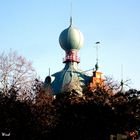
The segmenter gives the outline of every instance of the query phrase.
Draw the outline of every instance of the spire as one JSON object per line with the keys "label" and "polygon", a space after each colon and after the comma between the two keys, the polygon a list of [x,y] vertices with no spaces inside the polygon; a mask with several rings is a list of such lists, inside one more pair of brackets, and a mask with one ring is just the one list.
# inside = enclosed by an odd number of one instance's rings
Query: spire
{"label": "spire", "polygon": [[71,1],[70,10],[70,27],[72,24],[72,3]]}
{"label": "spire", "polygon": [[70,18],[70,27],[72,24],[72,15]]}
{"label": "spire", "polygon": [[50,75],[50,67],[49,69],[49,77]]}
{"label": "spire", "polygon": [[51,85],[51,78],[50,71],[50,67],[49,70],[49,74],[46,78],[45,80],[45,84],[49,85],[50,83]]}

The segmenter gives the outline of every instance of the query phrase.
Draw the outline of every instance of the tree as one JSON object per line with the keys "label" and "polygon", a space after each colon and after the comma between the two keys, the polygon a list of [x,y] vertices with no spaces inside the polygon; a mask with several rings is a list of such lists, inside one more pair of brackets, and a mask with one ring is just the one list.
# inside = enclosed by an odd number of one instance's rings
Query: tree
{"label": "tree", "polygon": [[[7,94],[11,93],[8,91],[12,90],[16,90],[17,91],[13,93],[18,93],[18,95],[24,94],[29,92],[31,89],[34,82],[35,76],[36,78],[36,73],[34,67],[33,69],[32,64],[31,62],[26,60],[25,57],[19,55],[14,51],[9,50],[11,51],[7,54],[4,53],[0,54],[0,91],[6,96],[10,96]],[[25,95],[24,96],[25,98]]]}
{"label": "tree", "polygon": [[58,118],[58,123],[54,129],[55,130],[51,131],[52,135],[51,140],[53,139],[57,140],[61,139],[61,140],[65,139],[70,140],[68,139],[93,140],[109,140],[109,137],[113,135],[114,136],[122,136],[128,139],[133,140],[140,132],[139,130],[140,126],[140,102],[139,98],[140,92],[136,90],[130,90],[124,93],[119,92],[111,96],[108,92],[109,91],[104,90],[101,88],[97,88],[97,90],[91,91],[85,91],[83,92],[83,96],[77,96],[76,91],[61,93],[56,96],[55,102],[56,110]]}
{"label": "tree", "polygon": [[28,139],[30,140],[34,140],[35,135],[37,135],[38,126],[37,121],[33,115],[30,108],[31,105],[26,102],[22,102],[19,100],[14,100],[13,98],[5,96],[2,96],[2,94],[0,94],[0,130],[1,136],[0,134],[0,139],[13,140],[24,140]]}

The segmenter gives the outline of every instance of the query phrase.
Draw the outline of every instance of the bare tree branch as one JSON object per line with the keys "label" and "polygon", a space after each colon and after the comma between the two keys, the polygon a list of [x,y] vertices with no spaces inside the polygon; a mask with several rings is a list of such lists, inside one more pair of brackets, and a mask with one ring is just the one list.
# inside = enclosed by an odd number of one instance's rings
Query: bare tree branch
{"label": "bare tree branch", "polygon": [[18,92],[20,94],[24,92],[25,93],[26,91],[30,91],[34,82],[34,80],[36,77],[36,72],[34,68],[32,67],[32,63],[29,61],[28,61],[22,56],[17,55],[17,53],[10,50],[11,51],[7,54],[4,53],[0,54],[0,88],[1,92],[7,95],[11,88],[15,88]]}

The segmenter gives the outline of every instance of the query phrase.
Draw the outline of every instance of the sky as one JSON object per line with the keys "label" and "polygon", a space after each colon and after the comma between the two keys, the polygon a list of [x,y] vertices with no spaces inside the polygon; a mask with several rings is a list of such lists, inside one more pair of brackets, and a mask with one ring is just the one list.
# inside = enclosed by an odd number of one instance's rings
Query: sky
{"label": "sky", "polygon": [[[104,75],[112,77],[115,81],[120,81],[122,77],[121,66],[123,66],[123,77],[124,81],[130,79],[129,86],[132,88],[140,89],[140,85],[139,81],[140,75],[140,16],[140,0],[0,0],[0,53],[4,52],[8,53],[10,49],[17,52],[18,54],[24,56],[28,60],[33,62],[33,67],[36,69],[37,73],[41,78],[44,82],[45,77],[49,74],[49,67],[52,74],[63,69],[64,65],[61,60],[65,57],[65,53],[60,47],[58,39],[61,32],[70,25],[69,19],[70,19],[71,14],[73,19],[73,25],[79,29],[83,33],[84,37],[84,45],[79,52],[79,56],[81,60],[79,68],[85,71],[93,68],[96,62],[96,48],[95,42],[100,41],[99,50],[99,66]],[[71,8],[71,2],[72,4],[72,11]]]}

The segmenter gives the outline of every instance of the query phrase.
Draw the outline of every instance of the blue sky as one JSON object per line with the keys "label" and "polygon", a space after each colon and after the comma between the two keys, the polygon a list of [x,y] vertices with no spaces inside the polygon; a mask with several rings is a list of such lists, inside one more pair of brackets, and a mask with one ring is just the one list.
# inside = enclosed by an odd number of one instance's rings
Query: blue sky
{"label": "blue sky", "polygon": [[62,58],[66,56],[64,52],[59,45],[58,39],[61,32],[63,30],[69,26],[70,6],[72,1],[72,10],[73,22],[74,26],[80,29],[84,36],[84,47],[79,51],[79,55],[81,59],[79,66],[83,71],[93,68],[95,64],[96,55],[95,42],[100,41],[101,43],[99,49],[99,59],[100,69],[105,75],[110,76],[119,81],[121,78],[121,66],[123,63],[123,72],[124,80],[131,79],[130,87],[140,89],[139,79],[140,77],[139,71],[140,71],[140,13],[140,0],[0,0],[0,53],[4,51],[8,52],[10,48],[17,51],[21,55],[32,61],[35,68],[37,72],[41,77],[43,81],[48,74],[48,70],[50,66],[52,74],[56,72],[61,70],[64,66],[62,62]]}

